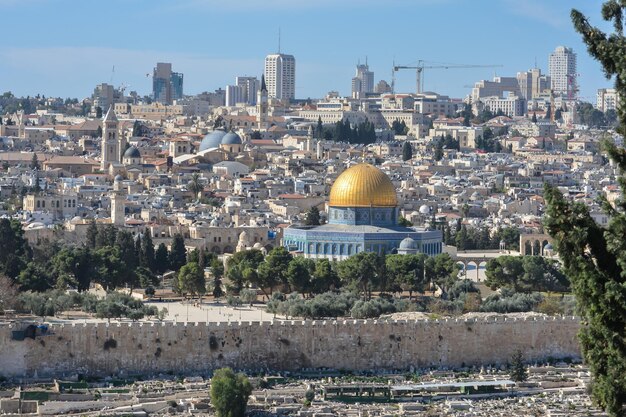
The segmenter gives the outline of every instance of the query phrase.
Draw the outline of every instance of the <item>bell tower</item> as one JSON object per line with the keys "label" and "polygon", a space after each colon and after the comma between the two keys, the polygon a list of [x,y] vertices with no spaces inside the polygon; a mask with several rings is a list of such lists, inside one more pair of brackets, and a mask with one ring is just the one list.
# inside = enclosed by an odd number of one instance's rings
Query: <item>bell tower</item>
{"label": "bell tower", "polygon": [[111,105],[101,124],[103,125],[102,132],[101,169],[104,171],[108,170],[110,164],[115,163],[121,163],[121,155],[120,152],[124,151],[120,149],[121,142],[119,132],[119,122]]}
{"label": "bell tower", "polygon": [[264,73],[261,79],[261,87],[258,91],[257,96],[257,104],[258,122],[258,126],[259,130],[263,129],[267,129],[268,103],[268,93],[265,80]]}

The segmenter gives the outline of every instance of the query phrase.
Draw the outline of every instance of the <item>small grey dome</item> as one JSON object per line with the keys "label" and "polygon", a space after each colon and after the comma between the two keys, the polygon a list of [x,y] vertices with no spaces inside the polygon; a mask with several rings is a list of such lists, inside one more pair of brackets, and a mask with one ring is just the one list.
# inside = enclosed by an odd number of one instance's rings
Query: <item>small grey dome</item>
{"label": "small grey dome", "polygon": [[237,134],[233,132],[228,132],[230,133],[225,134],[222,139],[221,144],[226,145],[242,144],[242,142],[241,137]]}
{"label": "small grey dome", "polygon": [[223,138],[227,133],[223,130],[218,129],[206,135],[200,143],[199,150],[202,151],[212,148],[218,148],[221,143]]}
{"label": "small grey dome", "polygon": [[553,245],[550,243],[548,243],[544,248],[544,250],[549,250],[549,251],[553,250]]}
{"label": "small grey dome", "polygon": [[429,214],[431,210],[430,211],[430,207],[426,205],[422,205],[419,209],[419,211],[422,215]]}
{"label": "small grey dome", "polygon": [[409,237],[407,237],[401,241],[399,246],[399,250],[417,250],[417,242],[413,239]]}
{"label": "small grey dome", "polygon": [[135,146],[130,146],[124,153],[123,157],[126,158],[140,158],[141,156],[139,149]]}
{"label": "small grey dome", "polygon": [[118,174],[114,177],[114,181],[117,182],[119,182],[123,180],[123,177],[119,174]]}

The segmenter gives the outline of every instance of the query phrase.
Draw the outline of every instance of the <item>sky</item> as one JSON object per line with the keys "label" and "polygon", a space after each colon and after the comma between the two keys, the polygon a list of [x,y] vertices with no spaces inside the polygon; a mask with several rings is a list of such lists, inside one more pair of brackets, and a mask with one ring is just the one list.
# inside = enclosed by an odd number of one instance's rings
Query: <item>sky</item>
{"label": "sky", "polygon": [[[3,39],[0,49],[0,93],[11,90],[16,96],[37,95],[85,98],[90,96],[95,86],[104,82],[127,86],[143,95],[151,92],[151,74],[156,62],[172,62],[174,71],[184,73],[184,94],[194,94],[226,87],[239,75],[262,75],[265,55],[277,52],[279,27],[281,34],[281,51],[296,57],[296,98],[321,98],[331,89],[348,96],[356,62],[367,60],[377,83],[381,78],[391,82],[391,65],[415,65],[419,59],[432,63],[487,65],[503,65],[495,68],[447,69],[424,69],[424,89],[457,98],[466,97],[475,82],[495,76],[510,76],[538,65],[547,74],[548,56],[559,45],[570,47],[578,54],[579,95],[583,100],[595,102],[596,89],[613,85],[603,75],[600,65],[589,56],[579,34],[574,31],[569,15],[572,7],[586,14],[593,24],[605,30],[611,28],[600,18],[602,0],[214,0],[0,0]],[[415,91],[415,71],[406,70],[397,73],[396,92]]]}

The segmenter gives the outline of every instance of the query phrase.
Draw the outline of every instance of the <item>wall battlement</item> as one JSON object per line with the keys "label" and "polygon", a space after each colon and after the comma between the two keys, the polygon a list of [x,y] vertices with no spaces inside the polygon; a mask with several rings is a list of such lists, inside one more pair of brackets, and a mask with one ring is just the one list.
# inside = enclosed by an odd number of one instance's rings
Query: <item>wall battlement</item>
{"label": "wall battlement", "polygon": [[70,323],[50,325],[48,335],[20,341],[12,339],[12,332],[27,327],[22,323],[0,323],[0,376],[60,376],[78,373],[102,375],[169,372],[180,373],[196,373],[227,366],[242,369],[292,370],[303,368],[330,368],[351,370],[398,369],[445,366],[452,367],[506,363],[517,349],[521,350],[528,361],[544,360],[548,358],[580,358],[580,351],[576,335],[580,325],[577,317],[531,317],[525,318],[494,316],[485,318],[422,320],[277,320],[273,322],[217,322],[211,323],[131,322]]}

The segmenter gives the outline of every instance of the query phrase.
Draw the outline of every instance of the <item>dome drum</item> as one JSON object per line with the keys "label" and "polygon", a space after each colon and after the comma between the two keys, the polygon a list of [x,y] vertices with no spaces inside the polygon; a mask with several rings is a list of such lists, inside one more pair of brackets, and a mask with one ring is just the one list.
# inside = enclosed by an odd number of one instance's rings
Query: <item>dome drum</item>
{"label": "dome drum", "polygon": [[398,211],[397,207],[351,207],[347,208],[341,207],[329,207],[329,223],[333,224],[352,225],[368,225],[385,226],[389,227],[397,225]]}

